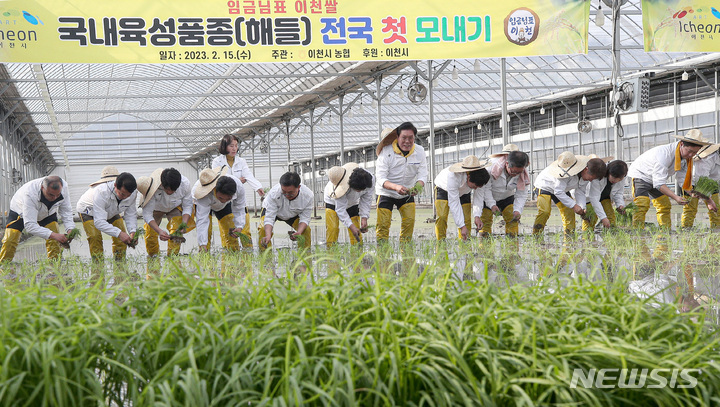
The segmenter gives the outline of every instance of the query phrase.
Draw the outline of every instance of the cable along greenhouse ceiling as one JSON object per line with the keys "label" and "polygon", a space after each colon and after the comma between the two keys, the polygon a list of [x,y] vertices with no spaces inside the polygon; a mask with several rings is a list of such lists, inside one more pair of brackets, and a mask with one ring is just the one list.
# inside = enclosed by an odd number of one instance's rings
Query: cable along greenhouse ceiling
{"label": "cable along greenhouse ceiling", "polygon": [[[235,133],[245,137],[244,149],[257,147],[262,137],[270,141],[271,162],[283,165],[288,159],[288,146],[293,160],[310,157],[309,109],[313,110],[314,123],[313,134],[316,154],[340,151],[340,94],[342,98],[344,147],[348,148],[376,141],[380,128],[395,126],[404,121],[412,121],[420,128],[430,125],[428,100],[417,105],[408,100],[408,85],[415,80],[428,85],[423,76],[431,64],[436,80],[432,85],[434,121],[437,125],[453,125],[499,114],[502,101],[500,59],[459,59],[426,61],[331,62],[215,64],[41,64],[11,63],[5,65],[18,94],[58,165],[97,161],[119,161],[196,160],[214,151],[221,135]],[[505,58],[508,110],[544,103],[571,94],[601,92],[608,89],[612,63],[611,42],[612,21],[607,13],[605,26],[590,25],[588,54]],[[673,54],[643,52],[642,19],[639,2],[629,2],[621,8],[619,40],[621,75],[633,75],[646,71],[679,71],[718,59],[714,54]],[[597,19],[595,3],[591,11],[591,20]],[[289,128],[291,134],[289,143],[284,134]],[[6,97],[5,104],[18,101]]]}

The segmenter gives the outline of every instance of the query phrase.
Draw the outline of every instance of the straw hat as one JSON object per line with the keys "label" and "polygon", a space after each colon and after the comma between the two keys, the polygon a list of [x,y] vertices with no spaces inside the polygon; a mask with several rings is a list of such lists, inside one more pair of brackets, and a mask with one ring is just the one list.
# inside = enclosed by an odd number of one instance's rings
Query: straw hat
{"label": "straw hat", "polygon": [[396,128],[384,128],[381,133],[381,140],[376,149],[376,154],[379,156],[384,147],[392,144],[394,140],[396,140],[398,136]]}
{"label": "straw hat", "polygon": [[706,158],[716,152],[720,149],[720,144],[711,144],[700,149],[695,158],[696,159],[702,159]]}
{"label": "straw hat", "polygon": [[196,199],[200,199],[206,196],[213,191],[217,182],[218,178],[226,174],[228,170],[228,165],[223,165],[222,167],[218,167],[211,169],[207,168],[201,171],[199,178],[200,185],[195,189],[194,196]]}
{"label": "straw hat", "polygon": [[704,137],[703,138],[702,132],[698,129],[690,129],[684,136],[674,135],[675,138],[681,141],[685,141],[696,144],[703,145],[703,146],[712,144],[712,142]]}
{"label": "straw hat", "polygon": [[459,163],[454,164],[449,167],[449,171],[457,173],[464,172],[469,172],[474,171],[480,169],[489,167],[492,164],[487,160],[481,160],[477,157],[472,155],[466,157]]}
{"label": "straw hat", "polygon": [[154,195],[160,186],[161,183],[160,178],[164,168],[158,168],[148,177],[144,176],[137,179],[137,190],[142,193],[144,198],[140,204],[141,209],[149,202],[150,198]]}
{"label": "straw hat", "polygon": [[500,153],[491,154],[489,157],[494,158],[500,157],[504,155],[508,155],[511,152],[515,151],[519,151],[519,149],[517,145],[510,143],[512,144],[507,144],[505,145]]}
{"label": "straw hat", "polygon": [[118,177],[119,173],[116,167],[112,166],[105,166],[101,171],[101,176],[100,180],[94,182],[88,185],[91,186],[95,186],[109,181],[114,180]]}
{"label": "straw hat", "polygon": [[336,199],[345,195],[349,190],[349,179],[351,174],[355,168],[358,168],[358,163],[350,162],[342,166],[334,166],[328,170],[328,179],[334,186],[333,191],[330,195],[331,198]]}
{"label": "straw hat", "polygon": [[567,178],[579,174],[582,170],[586,168],[588,162],[591,158],[589,156],[579,155],[575,155],[569,151],[565,151],[559,155],[557,160],[552,163],[548,166],[548,170],[551,175],[556,178]]}
{"label": "straw hat", "polygon": [[591,159],[596,158],[600,158],[603,162],[607,163],[613,160],[615,158],[612,156],[604,157],[600,157],[596,154],[591,154],[587,157]]}

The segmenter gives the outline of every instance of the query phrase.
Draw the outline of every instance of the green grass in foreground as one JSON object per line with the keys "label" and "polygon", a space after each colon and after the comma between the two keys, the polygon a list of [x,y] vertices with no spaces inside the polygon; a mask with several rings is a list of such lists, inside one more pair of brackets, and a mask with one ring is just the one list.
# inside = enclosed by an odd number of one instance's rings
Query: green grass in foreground
{"label": "green grass in foreground", "polygon": [[[485,282],[458,281],[438,258],[418,276],[415,267],[399,276],[381,272],[383,260],[377,259],[369,272],[354,274],[348,271],[361,268],[362,258],[326,278],[315,281],[312,273],[282,279],[247,278],[226,286],[223,280],[196,277],[181,270],[147,281],[122,282],[108,289],[104,283],[63,285],[62,280],[34,279],[20,283],[7,280],[0,296],[1,339],[0,398],[1,405],[41,405],[64,406],[93,405],[303,405],[526,405],[566,403],[573,405],[717,405],[720,401],[720,339],[701,314],[679,314],[673,305],[649,306],[653,299],[641,300],[626,292],[624,283],[575,279],[549,278],[534,286],[522,285],[501,288]],[[696,388],[585,389],[569,387],[573,369],[632,368],[702,368]],[[308,266],[328,259],[303,259]]]}

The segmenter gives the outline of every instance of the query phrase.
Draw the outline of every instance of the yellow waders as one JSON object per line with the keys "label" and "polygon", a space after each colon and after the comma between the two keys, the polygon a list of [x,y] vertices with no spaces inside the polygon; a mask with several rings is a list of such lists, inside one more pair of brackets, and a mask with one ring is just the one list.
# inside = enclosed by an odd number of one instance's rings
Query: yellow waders
{"label": "yellow waders", "polygon": [[[311,229],[309,224],[301,235],[305,238],[303,246],[298,245],[299,248],[309,249],[311,246]],[[265,237],[264,222],[266,216],[262,215],[260,221],[260,226],[258,230],[259,234],[259,240],[261,241]],[[299,225],[299,218],[296,217],[292,223],[292,226],[296,231]],[[268,249],[273,245],[271,240],[266,247],[260,246],[261,251]]]}
{"label": "yellow waders", "polygon": [[[684,205],[681,218],[681,226],[685,228],[693,227],[695,218],[697,214],[700,199],[693,197],[689,199],[688,204]],[[720,213],[709,211],[710,227],[715,228],[720,227]],[[716,206],[720,206],[717,192],[710,197],[715,202]]]}
{"label": "yellow waders", "polygon": [[[166,213],[154,212],[153,215],[155,221],[159,226],[164,216],[169,218],[167,230],[169,234],[176,232],[182,222],[182,212],[175,208],[173,211]],[[145,235],[144,236],[147,254],[150,256],[158,255],[160,250],[158,233],[147,224],[144,225]],[[168,255],[177,255],[179,252],[181,244],[168,239]],[[195,229],[196,225],[194,220],[195,212],[193,208],[193,212],[188,222],[188,226],[186,230],[188,232]]]}
{"label": "yellow waders", "polygon": [[[326,220],[326,245],[329,247],[337,243],[338,237],[339,237],[340,221],[336,211],[327,207],[325,210]],[[362,235],[360,235],[360,241],[358,241],[348,227],[349,238],[351,245],[353,245],[362,242]],[[353,216],[351,219],[352,223],[358,228],[360,228],[360,216]]]}
{"label": "yellow waders", "polygon": [[241,232],[241,233],[247,237],[247,239],[242,238],[241,243],[243,248],[251,248],[253,247],[252,236],[250,230],[250,217],[249,213],[246,208],[245,220],[245,224]]}
{"label": "yellow waders", "polygon": [[[538,196],[537,204],[538,210],[538,214],[535,219],[533,230],[533,235],[538,235],[543,232],[551,213],[551,205],[552,199],[551,195],[541,193]],[[572,208],[568,208],[561,202],[557,201],[556,205],[560,211],[563,226],[565,233],[570,233],[575,231],[575,213]]]}
{"label": "yellow waders", "polygon": [[[505,232],[507,236],[516,237],[519,232],[519,222],[513,222],[514,214],[514,208],[513,204],[511,204],[502,209],[502,216],[505,223]],[[494,216],[491,210],[487,208],[483,208],[481,219],[483,223],[482,231],[483,235],[488,235],[492,233],[492,225],[494,220]]]}
{"label": "yellow waders", "polygon": [[[90,249],[90,254],[94,260],[102,260],[104,255],[102,232],[101,232],[95,227],[93,218],[85,215],[83,217],[83,227],[86,233]],[[115,237],[112,237],[112,251],[113,255],[116,260],[122,260],[126,258],[127,245],[119,239]],[[116,216],[107,221],[124,232],[126,232],[125,223],[123,218],[119,216]]]}
{"label": "yellow waders", "polygon": [[377,219],[377,241],[381,242],[389,240],[389,230],[392,219],[392,208],[396,205],[401,216],[401,225],[400,242],[411,242],[414,229],[416,210],[416,206],[413,197],[396,199],[384,196],[378,196]]}
{"label": "yellow waders", "polygon": [[[13,260],[24,227],[22,218],[19,215],[15,214],[18,218],[8,223],[2,241],[2,247],[0,250],[0,262]],[[60,258],[62,250],[60,245],[55,239],[46,239],[46,248],[47,258],[52,260]],[[53,214],[37,223],[41,226],[49,229],[55,233],[59,233],[59,227],[56,220],[57,215]]]}

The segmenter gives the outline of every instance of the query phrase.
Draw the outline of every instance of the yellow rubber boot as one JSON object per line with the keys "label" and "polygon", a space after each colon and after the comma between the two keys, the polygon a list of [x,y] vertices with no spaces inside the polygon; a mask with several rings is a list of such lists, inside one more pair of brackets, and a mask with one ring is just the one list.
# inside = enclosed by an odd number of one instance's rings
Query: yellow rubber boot
{"label": "yellow rubber boot", "polygon": [[505,220],[505,232],[506,236],[511,237],[516,237],[519,232],[519,222],[514,222],[514,205],[510,204],[502,212],[503,219]]}
{"label": "yellow rubber boot", "polygon": [[483,208],[480,218],[483,225],[481,229],[481,234],[486,237],[492,233],[492,227],[494,219],[494,216],[491,210],[487,208]]}
{"label": "yellow rubber boot", "polygon": [[[171,234],[175,233],[179,228],[179,227],[182,222],[182,216],[177,216],[170,219],[168,226],[168,232]],[[169,239],[168,244],[168,255],[175,255],[179,254],[181,243],[175,242]],[[187,223],[186,233],[196,228],[196,225],[194,219],[194,212],[189,219]]]}
{"label": "yellow rubber boot", "polygon": [[560,209],[561,218],[563,226],[563,229],[566,234],[574,233],[576,224],[575,215],[576,215],[572,208],[569,208],[560,202],[555,205]]}
{"label": "yellow rubber boot", "polygon": [[607,217],[612,227],[616,226],[617,221],[615,213],[615,211],[612,205],[612,201],[609,199],[605,199],[601,201],[601,205],[603,206],[603,210],[605,211]]}
{"label": "yellow rubber boot", "polygon": [[230,230],[234,229],[234,215],[231,213],[218,220],[219,227],[222,245],[222,247],[228,250],[234,250],[236,251],[240,249],[238,238],[232,237],[230,235]]}
{"label": "yellow rubber boot", "polygon": [[633,201],[637,208],[633,214],[633,228],[644,229],[646,215],[649,209],[650,205],[650,198],[645,196],[636,196]]}
{"label": "yellow rubber boot", "polygon": [[326,228],[326,243],[327,247],[331,247],[337,243],[339,235],[339,226],[340,222],[336,211],[327,207],[325,210]]}
{"label": "yellow rubber boot", "polygon": [[[62,249],[60,245],[56,240],[52,239],[46,239],[46,246],[47,258],[53,260],[61,258]],[[59,229],[57,221],[55,221],[44,226],[49,229],[55,233],[59,233]]]}
{"label": "yellow rubber boot", "polygon": [[683,206],[681,218],[681,228],[690,228],[694,225],[694,221],[696,217],[698,210],[698,206],[699,200],[695,197],[691,197],[686,205]]}
{"label": "yellow rubber boot", "polygon": [[15,229],[6,228],[2,241],[2,247],[0,250],[0,262],[8,261],[12,261],[16,252],[17,246],[21,236],[22,232]]}
{"label": "yellow rubber boot", "polygon": [[392,211],[388,209],[378,207],[376,211],[377,215],[376,238],[379,243],[384,241],[386,242],[389,238],[389,228],[391,224],[392,216]]}
{"label": "yellow rubber boot", "polygon": [[148,256],[154,256],[158,255],[160,250],[159,243],[159,238],[158,234],[150,225],[146,223],[143,227],[145,234],[144,236],[146,249]]}
{"label": "yellow rubber boot", "polygon": [[653,199],[652,202],[657,212],[657,219],[660,226],[669,229],[671,228],[671,205],[670,198],[664,195],[656,199]]}
{"label": "yellow rubber boot", "polygon": [[104,252],[102,240],[102,235],[100,231],[94,226],[94,220],[88,220],[83,223],[83,228],[86,234],[89,245],[90,253],[94,260],[101,260],[104,256]]}
{"label": "yellow rubber boot", "polygon": [[[472,229],[472,203],[461,204],[462,207],[464,220],[464,225],[468,231],[468,235],[471,235]],[[458,238],[462,240],[462,236],[460,232],[460,228],[458,228]]]}
{"label": "yellow rubber boot", "polygon": [[437,217],[435,221],[435,229],[436,239],[439,240],[445,239],[447,235],[447,226],[449,214],[449,205],[447,200],[441,200],[435,199],[435,208],[437,213]]}
{"label": "yellow rubber boot", "polygon": [[542,234],[549,218],[551,214],[551,204],[552,200],[550,195],[540,194],[538,196],[537,203],[538,213],[535,219],[533,229],[533,234],[536,235]]}
{"label": "yellow rubber boot", "polygon": [[[298,245],[299,248],[306,249],[310,249],[311,245],[311,229],[309,225],[305,228],[305,229],[301,235],[302,236],[304,237],[304,243],[302,246]],[[296,231],[299,225],[299,219],[296,219],[293,223],[293,227]]]}
{"label": "yellow rubber boot", "polygon": [[416,210],[416,206],[415,202],[411,202],[403,205],[399,208],[399,210],[401,217],[401,225],[400,242],[409,242],[412,240],[413,236],[415,221]]}
{"label": "yellow rubber boot", "polygon": [[[348,228],[349,237],[351,245],[355,245],[359,243],[362,243],[362,234],[358,235],[360,236],[360,240],[356,239],[355,237],[350,230],[350,228]],[[350,218],[354,226],[356,226],[359,230],[360,226],[360,216],[355,216]]]}
{"label": "yellow rubber boot", "polygon": [[[719,212],[715,212],[709,211],[710,227],[712,228],[716,228],[720,227],[720,214]],[[717,194],[713,194],[711,198],[715,203],[718,208],[720,208],[720,199],[719,194],[715,193]]]}
{"label": "yellow rubber boot", "polygon": [[[127,245],[119,239],[113,236],[112,241],[112,250],[115,260],[124,260],[126,257]],[[119,218],[112,223],[112,225],[118,228],[123,232],[127,233],[124,220],[123,218]]]}
{"label": "yellow rubber boot", "polygon": [[259,248],[261,252],[262,252],[272,247],[272,241],[271,241],[265,246],[263,246],[262,241],[265,236],[265,232],[264,225],[265,216],[263,215],[260,220],[260,225],[258,229],[259,243]]}
{"label": "yellow rubber boot", "polygon": [[[583,218],[582,223],[582,231],[584,231],[593,230],[595,226],[597,223],[598,219],[596,215],[594,215],[588,219]],[[592,207],[592,204],[588,203],[586,207],[586,209]]]}

